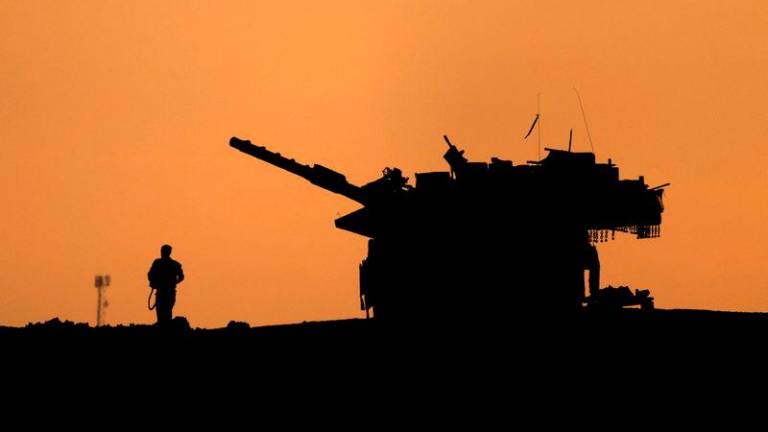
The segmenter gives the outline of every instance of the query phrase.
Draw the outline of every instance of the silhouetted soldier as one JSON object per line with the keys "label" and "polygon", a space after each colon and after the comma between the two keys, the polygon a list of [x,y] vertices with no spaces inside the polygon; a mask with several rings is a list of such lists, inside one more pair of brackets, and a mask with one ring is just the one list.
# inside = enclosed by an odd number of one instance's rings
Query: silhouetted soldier
{"label": "silhouetted soldier", "polygon": [[166,244],[161,247],[161,258],[155,259],[148,273],[149,285],[156,290],[156,307],[157,319],[158,325],[172,321],[172,310],[174,306],[176,298],[176,285],[184,280],[184,275],[182,269],[182,265],[178,262],[170,258],[172,247]]}

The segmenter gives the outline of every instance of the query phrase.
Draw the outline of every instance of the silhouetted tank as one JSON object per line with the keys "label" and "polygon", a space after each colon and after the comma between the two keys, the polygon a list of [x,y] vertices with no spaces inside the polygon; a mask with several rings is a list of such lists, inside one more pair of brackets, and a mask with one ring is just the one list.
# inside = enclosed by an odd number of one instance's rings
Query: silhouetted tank
{"label": "silhouetted tank", "polygon": [[349,183],[344,175],[320,165],[304,165],[246,141],[234,137],[229,141],[232,147],[304,178],[320,187],[347,197],[363,205],[360,209],[335,220],[336,227],[368,238],[368,255],[360,265],[360,290],[361,308],[379,318],[446,317],[456,318],[541,310],[576,310],[586,305],[585,272],[589,273],[589,291],[595,299],[599,284],[599,263],[595,243],[607,241],[617,230],[633,234],[638,238],[658,237],[660,233],[663,185],[650,189],[643,179],[621,180],[617,166],[611,163],[596,163],[594,154],[550,149],[544,159],[516,165],[511,161],[492,158],[490,162],[471,162],[445,137],[448,149],[444,156],[451,171],[418,173],[413,186],[398,168],[385,168],[381,178],[361,186]]}

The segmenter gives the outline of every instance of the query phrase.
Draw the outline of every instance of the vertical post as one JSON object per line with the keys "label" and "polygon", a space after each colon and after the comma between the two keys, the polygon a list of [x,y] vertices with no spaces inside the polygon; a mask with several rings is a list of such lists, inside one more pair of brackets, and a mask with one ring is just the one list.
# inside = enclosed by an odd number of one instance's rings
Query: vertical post
{"label": "vertical post", "polygon": [[97,315],[96,326],[98,327],[102,325],[103,316],[103,309],[106,305],[105,306],[104,295],[103,290],[110,285],[111,279],[109,275],[101,276],[103,275],[96,275],[95,278],[95,286],[97,290]]}
{"label": "vertical post", "polygon": [[97,299],[98,303],[97,308],[97,321],[96,325],[97,327],[101,326],[101,322],[102,298],[102,287],[97,287]]}
{"label": "vertical post", "polygon": [[102,289],[104,281],[103,277],[100,275],[95,276],[95,286],[97,290],[97,314],[96,327],[99,327],[101,324],[101,319],[102,297]]}

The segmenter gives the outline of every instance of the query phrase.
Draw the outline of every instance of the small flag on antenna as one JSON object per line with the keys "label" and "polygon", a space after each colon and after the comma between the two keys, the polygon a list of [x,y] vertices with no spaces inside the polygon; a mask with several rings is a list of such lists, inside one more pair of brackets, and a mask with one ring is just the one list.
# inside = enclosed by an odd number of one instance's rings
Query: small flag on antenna
{"label": "small flag on antenna", "polygon": [[541,114],[537,113],[529,129],[529,130],[525,136],[524,139],[527,139],[530,135],[534,129],[539,119],[540,115]]}

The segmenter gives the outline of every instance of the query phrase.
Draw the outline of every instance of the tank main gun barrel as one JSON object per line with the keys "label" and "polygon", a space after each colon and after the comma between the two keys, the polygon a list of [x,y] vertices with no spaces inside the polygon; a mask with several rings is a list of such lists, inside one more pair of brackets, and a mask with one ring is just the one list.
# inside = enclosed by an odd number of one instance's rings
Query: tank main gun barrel
{"label": "tank main gun barrel", "polygon": [[315,164],[311,166],[299,163],[292,159],[286,158],[278,153],[272,152],[265,147],[253,145],[250,141],[232,137],[230,140],[230,146],[242,152],[304,178],[314,184],[322,188],[344,196],[365,205],[366,203],[365,197],[360,187],[350,183],[346,179],[344,175],[321,165]]}

